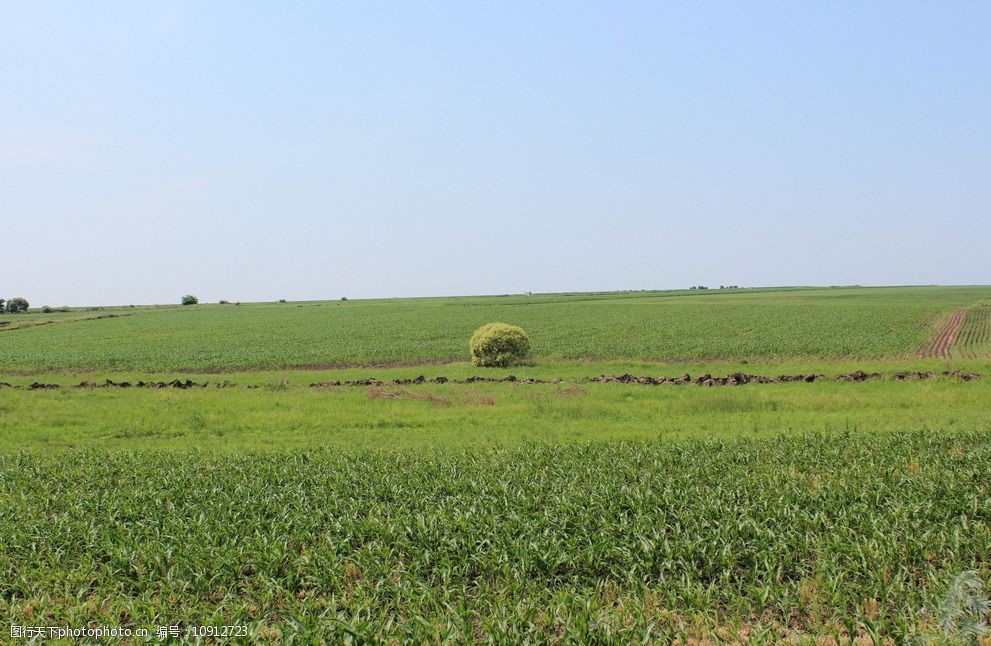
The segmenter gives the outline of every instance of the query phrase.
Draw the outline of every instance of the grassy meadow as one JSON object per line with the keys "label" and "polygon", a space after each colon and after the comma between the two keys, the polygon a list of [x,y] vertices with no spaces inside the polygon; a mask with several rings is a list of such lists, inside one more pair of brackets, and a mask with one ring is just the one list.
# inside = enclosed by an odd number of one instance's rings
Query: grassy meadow
{"label": "grassy meadow", "polygon": [[[73,389],[70,380],[60,390],[5,390],[0,395],[0,450],[56,451],[74,449],[173,449],[277,451],[285,448],[402,449],[485,446],[513,447],[520,444],[625,440],[679,441],[683,440],[751,438],[811,432],[865,431],[875,433],[904,430],[991,428],[991,378],[963,383],[953,377],[906,383],[884,378],[863,383],[792,383],[718,387],[589,383],[582,378],[568,378],[557,384],[495,383],[313,388],[297,380],[246,381],[228,388],[154,389]],[[318,383],[338,373],[306,373]],[[409,372],[378,370],[380,378]]]}
{"label": "grassy meadow", "polygon": [[[0,317],[0,397],[0,615],[13,625],[248,625],[252,643],[482,642],[655,643],[901,642],[924,638],[947,644],[971,617],[952,615],[952,583],[961,576],[991,582],[991,354],[988,342],[990,287],[911,287],[665,292],[85,309]],[[473,327],[494,319],[522,325],[533,337],[533,363],[506,369],[475,368],[464,361]],[[735,374],[824,376],[816,381],[719,386],[594,383],[596,375]],[[948,359],[917,358],[916,353],[956,309],[969,311]],[[186,380],[209,383],[205,388],[78,388],[79,383]],[[446,376],[452,383],[310,386],[347,379],[406,379]],[[474,376],[501,377],[546,381],[453,383]],[[858,383],[835,379],[858,369],[880,376]],[[948,369],[980,375],[971,381],[939,374]],[[934,373],[931,378],[897,379],[905,372]]]}

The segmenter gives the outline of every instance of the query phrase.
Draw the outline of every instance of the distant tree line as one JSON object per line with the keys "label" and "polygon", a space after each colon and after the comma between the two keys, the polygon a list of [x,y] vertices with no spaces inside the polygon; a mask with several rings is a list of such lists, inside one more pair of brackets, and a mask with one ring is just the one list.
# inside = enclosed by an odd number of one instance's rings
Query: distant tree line
{"label": "distant tree line", "polygon": [[0,312],[4,312],[14,314],[27,312],[30,306],[28,301],[22,297],[15,297],[8,300],[0,299]]}

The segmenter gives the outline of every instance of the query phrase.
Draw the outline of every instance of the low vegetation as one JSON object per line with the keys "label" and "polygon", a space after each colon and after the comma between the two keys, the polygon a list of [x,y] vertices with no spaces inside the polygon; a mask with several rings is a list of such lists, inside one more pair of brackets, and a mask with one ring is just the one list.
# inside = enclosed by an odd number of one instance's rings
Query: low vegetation
{"label": "low vegetation", "polygon": [[34,327],[0,335],[0,365],[18,371],[101,369],[141,371],[278,369],[290,367],[382,364],[465,360],[465,342],[478,327],[490,321],[511,321],[529,331],[538,361],[557,359],[633,359],[671,360],[733,358],[768,361],[789,358],[871,359],[910,356],[933,334],[926,322],[954,309],[989,301],[991,287],[949,288],[825,289],[813,290],[734,290],[698,292],[594,294],[297,303],[290,307],[277,304],[243,304],[239,307],[201,304],[195,307],[126,308],[127,316]]}
{"label": "low vegetation", "polygon": [[930,609],[960,572],[971,569],[988,576],[991,539],[991,434],[986,432],[840,433],[732,441],[541,445],[509,449],[385,452],[325,450],[249,454],[82,452],[65,455],[0,455],[0,508],[17,522],[5,523],[0,548],[0,593],[10,614],[44,626],[91,622],[249,624],[257,639],[358,641],[386,637],[431,641],[495,635],[507,640],[572,638],[629,641],[751,636],[770,641],[805,635],[883,635],[896,640],[941,629]]}
{"label": "low vegetation", "polygon": [[531,345],[529,336],[521,327],[497,322],[484,325],[476,330],[470,339],[469,346],[471,362],[474,366],[487,367],[507,367],[521,363],[529,358]]}
{"label": "low vegetation", "polygon": [[[512,373],[525,377],[565,378],[565,382],[528,385],[518,382],[320,387],[308,384],[368,377],[367,371],[324,373],[248,373],[195,377],[194,382],[208,387],[177,388],[76,388],[84,380],[104,382],[93,376],[5,377],[15,388],[0,387],[0,451],[52,451],[86,449],[207,449],[225,451],[273,451],[333,446],[349,449],[427,449],[440,446],[514,446],[531,442],[662,440],[760,438],[783,433],[817,432],[827,434],[851,431],[882,433],[910,429],[991,429],[991,372],[972,382],[949,377],[902,382],[889,377],[861,382],[824,381],[716,387],[587,382],[588,366],[538,366],[534,368],[486,369],[493,378]],[[417,372],[399,369],[374,373],[383,380],[417,377]],[[469,367],[443,370],[452,380],[465,379],[482,369]],[[61,388],[29,390],[31,383],[62,383]],[[138,381],[131,377],[114,375],[115,382]],[[171,381],[175,375],[161,375],[154,380]]]}

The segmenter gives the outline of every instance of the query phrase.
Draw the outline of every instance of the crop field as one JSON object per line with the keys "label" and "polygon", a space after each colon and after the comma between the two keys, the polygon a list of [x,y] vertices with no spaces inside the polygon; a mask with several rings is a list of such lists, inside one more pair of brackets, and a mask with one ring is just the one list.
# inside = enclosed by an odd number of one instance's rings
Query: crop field
{"label": "crop field", "polygon": [[269,369],[464,360],[469,334],[483,323],[502,320],[529,330],[537,359],[631,359],[664,360],[909,357],[934,334],[928,324],[948,312],[991,299],[989,287],[849,288],[802,290],[729,290],[711,293],[663,292],[394,300],[143,308],[124,308],[40,315],[0,317],[0,365],[9,372],[28,372],[99,369],[140,372]]}
{"label": "crop field", "polygon": [[957,345],[960,356],[969,358],[974,357],[985,357],[991,354],[991,303],[969,308],[966,318],[958,335]]}
{"label": "crop field", "polygon": [[851,635],[899,640],[939,630],[942,597],[956,574],[976,568],[988,573],[991,532],[991,431],[808,434],[759,440],[532,445],[519,448],[404,452],[318,450],[228,455],[181,452],[82,452],[71,455],[12,454],[0,457],[0,504],[5,522],[0,556],[0,594],[8,614],[42,626],[129,622],[150,627],[179,619],[192,624],[248,626],[255,640],[305,643],[379,639],[461,641],[497,636],[501,641],[572,639],[625,642],[699,638],[765,641],[816,635],[842,640]]}
{"label": "crop field", "polygon": [[[87,309],[0,317],[0,615],[10,626],[172,626],[240,626],[246,636],[219,643],[849,643],[970,643],[991,621],[983,609],[991,581],[991,287],[910,287],[633,293]],[[480,368],[465,361],[472,328],[493,319],[522,325],[534,339],[532,362],[507,368]]]}

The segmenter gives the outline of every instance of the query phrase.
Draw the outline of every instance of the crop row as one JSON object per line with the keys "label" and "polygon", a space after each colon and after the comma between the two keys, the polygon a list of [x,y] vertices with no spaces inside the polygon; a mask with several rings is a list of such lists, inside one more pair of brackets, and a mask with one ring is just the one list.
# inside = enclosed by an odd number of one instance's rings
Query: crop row
{"label": "crop row", "polygon": [[954,350],[961,356],[969,358],[982,358],[991,356],[991,304],[973,307],[969,309],[964,323],[958,335]]}
{"label": "crop row", "polygon": [[972,568],[985,578],[991,571],[991,431],[949,433],[834,434],[723,442],[579,444],[418,452],[345,450],[219,455],[190,451],[154,452],[81,451],[52,455],[21,453],[0,456],[0,603],[12,622],[43,625],[204,623],[249,625],[256,640],[312,641],[380,638],[465,640],[490,636],[509,642],[525,638],[636,641],[744,631],[774,639],[787,635],[872,633],[898,639],[935,628],[932,609],[955,574]]}

